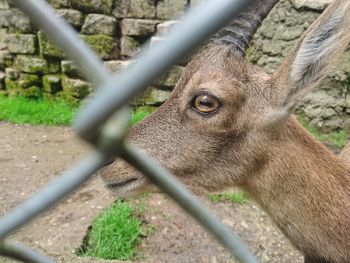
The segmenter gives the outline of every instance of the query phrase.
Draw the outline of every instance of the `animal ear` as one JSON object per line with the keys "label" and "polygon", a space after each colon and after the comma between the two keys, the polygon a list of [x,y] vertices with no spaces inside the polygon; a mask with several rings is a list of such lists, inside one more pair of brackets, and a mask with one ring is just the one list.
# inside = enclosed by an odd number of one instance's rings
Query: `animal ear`
{"label": "animal ear", "polygon": [[273,92],[274,100],[278,106],[292,108],[291,104],[295,105],[300,99],[303,96],[315,86],[332,68],[345,50],[350,40],[350,0],[335,0],[311,26],[275,74],[272,79],[275,83],[277,88]]}

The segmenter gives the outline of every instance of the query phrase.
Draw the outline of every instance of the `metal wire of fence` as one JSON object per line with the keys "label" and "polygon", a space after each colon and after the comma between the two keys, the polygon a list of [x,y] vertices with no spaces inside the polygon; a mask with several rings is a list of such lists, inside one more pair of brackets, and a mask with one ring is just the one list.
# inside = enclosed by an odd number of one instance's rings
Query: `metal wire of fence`
{"label": "metal wire of fence", "polygon": [[166,40],[151,49],[145,50],[137,57],[137,62],[121,73],[113,76],[104,68],[102,62],[78,36],[72,28],[61,18],[57,16],[52,8],[44,0],[11,0],[31,18],[33,22],[49,35],[56,43],[78,66],[87,80],[100,87],[89,104],[81,111],[75,123],[75,128],[80,137],[93,144],[97,150],[78,163],[32,197],[22,203],[0,219],[0,255],[11,257],[26,262],[53,262],[29,248],[6,239],[8,235],[48,208],[87,180],[110,159],[118,155],[126,160],[158,186],[207,229],[239,262],[252,263],[258,262],[234,233],[219,221],[217,217],[201,204],[199,200],[165,169],[159,166],[155,161],[141,153],[138,149],[125,139],[128,128],[129,113],[125,106],[129,100],[140,91],[146,88],[148,84],[163,73],[173,64],[207,38],[240,12],[251,1],[245,0],[223,0],[207,1],[195,10],[191,10],[179,24],[173,30]]}

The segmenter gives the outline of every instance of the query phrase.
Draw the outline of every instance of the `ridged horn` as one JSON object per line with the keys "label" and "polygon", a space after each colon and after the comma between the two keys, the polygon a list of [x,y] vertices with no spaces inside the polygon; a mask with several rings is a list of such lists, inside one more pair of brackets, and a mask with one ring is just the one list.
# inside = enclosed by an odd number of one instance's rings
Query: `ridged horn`
{"label": "ridged horn", "polygon": [[262,22],[270,12],[279,0],[254,0],[249,7],[245,10],[236,18],[231,21],[227,26],[222,29],[211,38],[211,42],[221,44],[225,44],[232,45],[236,47],[244,53],[249,46],[249,44],[255,33],[260,26]]}

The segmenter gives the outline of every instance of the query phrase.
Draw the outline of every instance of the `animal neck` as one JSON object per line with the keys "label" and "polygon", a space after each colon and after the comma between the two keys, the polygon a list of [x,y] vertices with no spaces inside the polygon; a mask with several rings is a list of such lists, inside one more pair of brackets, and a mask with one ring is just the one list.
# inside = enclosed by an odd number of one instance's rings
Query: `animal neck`
{"label": "animal neck", "polygon": [[[288,122],[282,134],[268,151],[268,160],[262,171],[248,179],[245,188],[270,215],[274,221],[295,246],[308,255],[322,255],[326,258],[333,259],[338,257],[340,263],[343,258],[350,258],[350,252],[346,255],[342,255],[340,251],[350,251],[350,232],[349,228],[350,222],[350,170],[341,158],[333,154],[315,139],[292,118]],[[326,252],[324,247],[329,247]]]}

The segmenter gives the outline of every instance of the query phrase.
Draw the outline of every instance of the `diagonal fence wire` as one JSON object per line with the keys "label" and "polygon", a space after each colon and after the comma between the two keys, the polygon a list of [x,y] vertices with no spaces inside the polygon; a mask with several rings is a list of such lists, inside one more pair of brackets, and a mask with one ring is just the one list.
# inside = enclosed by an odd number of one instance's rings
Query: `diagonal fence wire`
{"label": "diagonal fence wire", "polygon": [[[79,115],[75,126],[80,136],[84,139],[95,144],[97,151],[66,172],[55,181],[35,195],[21,204],[8,214],[0,219],[0,254],[14,257],[26,261],[20,255],[34,256],[40,256],[29,249],[19,244],[9,243],[5,238],[9,234],[49,207],[84,182],[108,160],[119,154],[147,176],[152,182],[156,184],[190,214],[200,222],[224,246],[241,262],[253,263],[257,262],[240,240],[207,209],[201,204],[197,198],[180,183],[168,172],[125,140],[128,116],[124,109],[129,99],[144,88],[153,80],[164,72],[174,63],[221,27],[228,21],[238,14],[245,5],[249,4],[250,0],[224,0],[208,1],[195,11],[190,12],[166,40],[158,44],[151,50],[146,50],[141,53],[137,62],[127,70],[118,75],[112,76],[104,68],[101,61],[78,37],[72,28],[62,19],[56,16],[53,9],[43,0],[11,0],[21,9],[28,14],[35,23],[49,35],[56,43],[79,67],[83,75],[91,82],[101,87],[95,97]],[[42,257],[27,262],[50,262],[47,258]]]}
{"label": "diagonal fence wire", "polygon": [[28,263],[53,263],[53,261],[48,258],[29,248],[21,244],[8,240],[2,240],[4,241],[0,241],[0,252],[5,256],[21,261]]}

